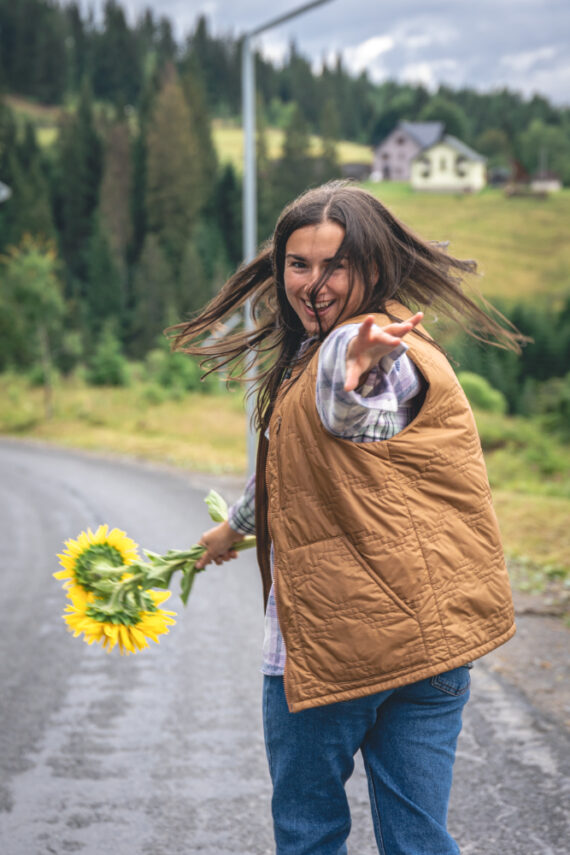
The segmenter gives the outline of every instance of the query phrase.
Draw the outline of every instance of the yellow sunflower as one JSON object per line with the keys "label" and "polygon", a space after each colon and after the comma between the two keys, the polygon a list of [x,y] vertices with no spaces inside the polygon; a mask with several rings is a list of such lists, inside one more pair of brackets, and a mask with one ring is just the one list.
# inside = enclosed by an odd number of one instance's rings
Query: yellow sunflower
{"label": "yellow sunflower", "polygon": [[152,590],[143,592],[146,608],[140,611],[124,609],[111,615],[106,613],[105,604],[91,593],[77,587],[67,592],[72,604],[67,606],[63,617],[69,629],[76,637],[82,634],[87,644],[98,642],[109,652],[117,645],[122,654],[130,654],[149,646],[147,638],[159,643],[159,636],[169,632],[169,626],[174,624],[175,612],[164,610],[159,607],[171,596],[171,591],[156,591]]}
{"label": "yellow sunflower", "polygon": [[76,540],[70,539],[65,542],[65,551],[58,555],[61,565],[64,569],[53,574],[56,579],[64,580],[64,588],[72,590],[79,588],[86,592],[93,590],[90,577],[97,562],[102,562],[105,566],[119,567],[133,563],[138,559],[137,544],[122,531],[116,528],[109,531],[108,525],[100,525],[94,533],[89,529],[85,532],[81,532]]}

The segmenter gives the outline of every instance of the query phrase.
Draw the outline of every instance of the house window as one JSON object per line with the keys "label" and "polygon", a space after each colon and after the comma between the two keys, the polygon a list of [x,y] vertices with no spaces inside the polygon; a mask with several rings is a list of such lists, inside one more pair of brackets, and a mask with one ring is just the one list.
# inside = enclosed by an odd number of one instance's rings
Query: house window
{"label": "house window", "polygon": [[456,172],[459,177],[465,177],[467,173],[467,159],[461,155],[457,157],[456,164]]}
{"label": "house window", "polygon": [[441,157],[440,160],[440,171],[446,171],[447,167],[447,160],[445,157]]}
{"label": "house window", "polygon": [[406,142],[405,137],[401,136],[397,137],[396,141],[398,145],[402,145]]}

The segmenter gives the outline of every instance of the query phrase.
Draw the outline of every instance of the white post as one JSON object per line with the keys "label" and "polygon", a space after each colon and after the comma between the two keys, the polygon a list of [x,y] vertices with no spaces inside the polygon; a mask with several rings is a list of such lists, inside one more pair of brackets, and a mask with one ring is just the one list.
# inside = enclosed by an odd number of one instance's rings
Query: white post
{"label": "white post", "polygon": [[[247,35],[244,39],[242,49],[242,92],[244,164],[243,179],[243,253],[245,262],[251,262],[255,256],[257,240],[257,184],[255,150],[256,120],[255,111],[255,79],[254,56],[251,36]],[[248,475],[254,472],[256,463],[257,439],[253,423],[255,404],[254,395],[249,395],[246,400],[247,434],[247,457]],[[245,325],[247,330],[253,330],[254,324],[250,300],[245,307]],[[250,376],[249,381],[253,382],[254,378]]]}

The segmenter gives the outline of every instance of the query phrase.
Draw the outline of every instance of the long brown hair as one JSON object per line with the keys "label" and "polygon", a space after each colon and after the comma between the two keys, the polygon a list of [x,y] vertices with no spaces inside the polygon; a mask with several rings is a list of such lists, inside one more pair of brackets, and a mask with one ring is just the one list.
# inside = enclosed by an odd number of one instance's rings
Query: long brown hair
{"label": "long brown hair", "polygon": [[[208,372],[229,365],[231,377],[244,378],[255,365],[257,380],[256,423],[263,430],[268,421],[272,404],[284,374],[294,359],[305,334],[301,321],[291,306],[285,293],[284,274],[286,248],[289,238],[297,229],[326,222],[337,223],[344,231],[343,240],[320,279],[311,288],[310,298],[313,303],[339,260],[345,259],[350,270],[349,293],[356,276],[364,285],[362,298],[354,314],[384,312],[395,321],[399,319],[386,311],[386,301],[395,300],[413,310],[431,309],[455,322],[466,332],[481,341],[518,352],[524,339],[514,326],[487,302],[482,300],[483,308],[463,292],[462,281],[465,276],[476,271],[476,262],[457,259],[447,253],[442,245],[422,240],[388,211],[376,197],[364,190],[341,181],[333,181],[304,193],[283,210],[273,235],[254,260],[240,267],[204,309],[191,319],[167,330],[174,338],[174,347],[200,357]],[[254,329],[225,335],[219,325],[249,300],[254,321]],[[206,343],[197,341],[206,331],[214,334]],[[333,326],[326,331],[321,329],[315,347]],[[308,359],[315,349],[310,347],[303,358]]]}

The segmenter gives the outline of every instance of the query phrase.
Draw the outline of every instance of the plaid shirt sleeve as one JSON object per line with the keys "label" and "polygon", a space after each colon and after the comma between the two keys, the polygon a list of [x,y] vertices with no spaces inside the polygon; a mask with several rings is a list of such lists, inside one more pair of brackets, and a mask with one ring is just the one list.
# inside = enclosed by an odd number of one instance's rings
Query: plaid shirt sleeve
{"label": "plaid shirt sleeve", "polygon": [[229,524],[233,530],[241,534],[246,535],[255,534],[255,474],[248,479],[243,495],[229,508],[228,519]]}
{"label": "plaid shirt sleeve", "polygon": [[334,330],[321,347],[319,354],[316,396],[318,412],[325,428],[334,435],[357,442],[371,442],[390,438],[404,428],[416,416],[417,404],[414,399],[422,389],[421,376],[410,359],[406,356],[407,346],[403,343],[382,359],[369,374],[364,384],[356,391],[346,392],[344,388],[346,369],[346,352],[350,341],[355,335],[359,325],[351,324]]}

